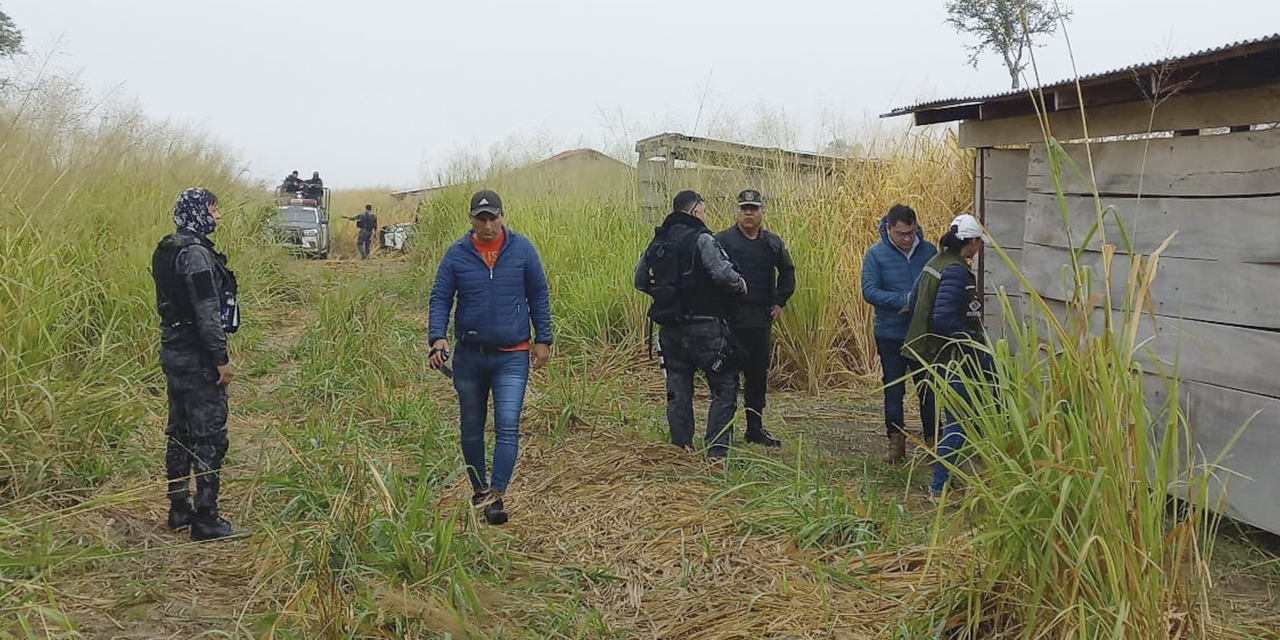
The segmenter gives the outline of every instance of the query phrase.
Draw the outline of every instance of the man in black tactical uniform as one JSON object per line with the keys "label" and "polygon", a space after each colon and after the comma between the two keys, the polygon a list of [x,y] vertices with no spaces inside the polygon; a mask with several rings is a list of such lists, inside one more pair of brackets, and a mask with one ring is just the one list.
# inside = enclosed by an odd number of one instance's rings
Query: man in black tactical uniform
{"label": "man in black tactical uniform", "polygon": [[747,292],[747,285],[735,269],[705,224],[705,203],[697,192],[685,190],[674,196],[673,211],[655,232],[655,237],[641,257],[634,273],[634,287],[654,298],[648,315],[659,326],[659,353],[663,360],[667,386],[667,416],[672,444],[692,449],[694,429],[693,390],[695,370],[702,370],[707,378],[711,396],[705,440],[708,458],[721,459],[727,455],[738,390],[737,372],[730,345],[727,323],[737,299]]}
{"label": "man in black tactical uniform", "polygon": [[[172,212],[177,231],[161,240],[153,256],[152,267],[162,331],[159,360],[167,382],[169,414],[168,418],[166,461],[170,507],[167,525],[174,530],[190,524],[190,539],[197,541],[223,538],[235,533],[231,524],[220,516],[218,505],[221,466],[228,447],[227,427],[228,405],[227,386],[233,378],[227,350],[227,333],[237,330],[239,321],[234,273],[228,269],[226,256],[216,251],[207,236],[214,231],[219,214],[216,195],[203,188],[189,188],[180,195]],[[188,478],[194,469],[196,482],[194,510],[188,495]]]}
{"label": "man in black tactical uniform", "polygon": [[771,325],[782,313],[783,308],[795,290],[795,267],[781,238],[762,226],[765,204],[759,191],[747,188],[738,195],[737,224],[716,234],[716,238],[747,283],[748,292],[729,321],[735,347],[740,351],[738,360],[743,376],[744,407],[746,411],[745,441],[771,447],[781,446],[781,442],[766,430],[763,424],[763,411],[766,405],[767,377],[771,355]]}
{"label": "man in black tactical uniform", "polygon": [[370,244],[373,232],[377,229],[377,216],[373,213],[371,204],[366,204],[365,210],[361,213],[355,216],[344,216],[345,219],[352,220],[356,222],[358,230],[357,247],[362,259],[367,259],[370,252]]}
{"label": "man in black tactical uniform", "polygon": [[320,204],[325,204],[319,202],[323,197],[324,192],[323,185],[323,181],[318,172],[313,172],[313,177],[303,182],[303,190],[306,198],[315,199]]}
{"label": "man in black tactical uniform", "polygon": [[295,170],[285,178],[281,187],[282,191],[286,194],[292,195],[303,189],[304,182],[298,177],[298,171]]}

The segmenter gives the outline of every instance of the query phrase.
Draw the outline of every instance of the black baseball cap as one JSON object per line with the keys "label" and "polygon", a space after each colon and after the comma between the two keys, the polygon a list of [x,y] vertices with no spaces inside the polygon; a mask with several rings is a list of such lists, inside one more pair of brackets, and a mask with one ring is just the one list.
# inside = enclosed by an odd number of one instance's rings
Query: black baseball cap
{"label": "black baseball cap", "polygon": [[740,192],[737,199],[738,206],[751,206],[764,207],[764,202],[761,194],[758,190],[752,189],[747,189]]}
{"label": "black baseball cap", "polygon": [[489,213],[495,215],[502,215],[503,212],[501,199],[496,192],[486,189],[476,192],[472,197],[470,203],[470,216],[475,216],[482,213]]}

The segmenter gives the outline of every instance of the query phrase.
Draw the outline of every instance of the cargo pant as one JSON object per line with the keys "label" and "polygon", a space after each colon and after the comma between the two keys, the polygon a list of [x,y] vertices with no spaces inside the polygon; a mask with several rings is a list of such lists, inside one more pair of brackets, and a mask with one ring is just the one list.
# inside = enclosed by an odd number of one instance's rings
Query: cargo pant
{"label": "cargo pant", "polygon": [[367,259],[369,255],[372,235],[373,234],[372,230],[366,229],[362,229],[358,231],[357,243],[357,247],[362,259]]}
{"label": "cargo pant", "polygon": [[728,445],[731,438],[731,422],[735,414],[738,391],[738,371],[729,344],[727,328],[722,322],[709,321],[678,326],[662,327],[659,333],[659,346],[666,374],[667,398],[666,410],[672,445],[692,447],[694,431],[694,418],[693,405],[695,371],[702,370],[706,376],[711,394],[705,439],[707,447]]}
{"label": "cargo pant", "polygon": [[229,445],[227,432],[228,402],[227,388],[217,385],[218,375],[215,365],[201,347],[182,345],[161,345],[160,362],[167,381],[169,413],[167,427],[166,467],[168,482],[168,495],[171,500],[188,500],[188,478],[194,470],[196,478],[195,508],[217,508],[220,485],[220,470]]}
{"label": "cargo pant", "polygon": [[746,415],[747,433],[759,433],[763,428],[763,412],[766,406],[768,375],[772,353],[771,326],[765,325],[760,327],[732,326],[731,331],[735,340],[734,345],[739,351],[737,359],[741,370],[742,378],[744,407]]}

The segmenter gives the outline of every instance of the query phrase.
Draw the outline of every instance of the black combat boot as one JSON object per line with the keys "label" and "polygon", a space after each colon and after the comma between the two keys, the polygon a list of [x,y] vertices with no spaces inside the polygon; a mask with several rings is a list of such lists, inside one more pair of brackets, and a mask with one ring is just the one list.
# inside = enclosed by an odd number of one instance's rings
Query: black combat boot
{"label": "black combat boot", "polygon": [[170,530],[176,530],[188,526],[193,520],[195,512],[188,498],[181,498],[179,499],[171,499],[169,508],[167,525]]}
{"label": "black combat boot", "polygon": [[241,533],[234,529],[230,522],[220,516],[217,508],[198,508],[195,513],[194,518],[191,523],[191,541],[206,541],[229,537]]}
{"label": "black combat boot", "polygon": [[728,445],[721,443],[712,443],[707,447],[706,454],[707,458],[713,462],[726,460],[728,453]]}
{"label": "black combat boot", "polygon": [[762,419],[757,412],[748,408],[747,425],[746,432],[744,438],[746,442],[761,445],[767,447],[781,447],[782,441],[774,436],[764,428]]}
{"label": "black combat boot", "polygon": [[485,507],[484,514],[487,523],[491,525],[502,525],[508,522],[509,517],[501,497],[495,499]]}
{"label": "black combat boot", "polygon": [[488,489],[480,491],[474,492],[471,501],[472,507],[479,507],[485,504],[491,495]]}

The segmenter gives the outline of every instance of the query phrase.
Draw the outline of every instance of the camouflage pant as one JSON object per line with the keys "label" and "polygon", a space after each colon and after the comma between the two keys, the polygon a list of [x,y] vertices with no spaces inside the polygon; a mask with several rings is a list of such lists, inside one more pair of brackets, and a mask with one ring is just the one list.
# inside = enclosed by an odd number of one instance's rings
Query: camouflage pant
{"label": "camouflage pant", "polygon": [[161,366],[167,380],[169,413],[167,428],[166,468],[168,480],[168,495],[171,500],[188,500],[188,479],[194,469],[196,477],[195,507],[200,508],[217,508],[222,463],[228,448],[227,428],[228,400],[227,389],[218,385],[216,368],[201,348],[164,345],[160,351]]}
{"label": "camouflage pant", "polygon": [[738,370],[728,342],[728,333],[724,325],[716,322],[704,322],[695,324],[660,328],[659,341],[666,373],[667,393],[667,416],[672,444],[691,447],[694,434],[694,414],[693,410],[694,378],[697,370],[703,371],[706,376],[711,395],[705,439],[706,445],[719,444],[728,445],[731,435],[731,422],[735,414],[738,389]]}

